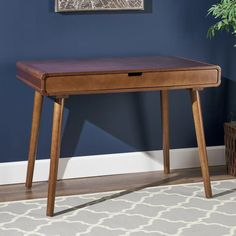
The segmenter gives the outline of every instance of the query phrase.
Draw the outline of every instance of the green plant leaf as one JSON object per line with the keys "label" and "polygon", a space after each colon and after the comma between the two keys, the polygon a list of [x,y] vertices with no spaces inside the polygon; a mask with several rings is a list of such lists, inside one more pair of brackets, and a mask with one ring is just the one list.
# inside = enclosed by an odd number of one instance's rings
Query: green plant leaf
{"label": "green plant leaf", "polygon": [[207,37],[211,39],[211,38],[215,37],[215,33],[219,31],[226,30],[224,31],[231,32],[236,36],[236,0],[222,0],[218,3],[213,5],[212,6],[208,11],[208,15],[212,15],[217,21],[216,23],[209,28],[207,33]]}

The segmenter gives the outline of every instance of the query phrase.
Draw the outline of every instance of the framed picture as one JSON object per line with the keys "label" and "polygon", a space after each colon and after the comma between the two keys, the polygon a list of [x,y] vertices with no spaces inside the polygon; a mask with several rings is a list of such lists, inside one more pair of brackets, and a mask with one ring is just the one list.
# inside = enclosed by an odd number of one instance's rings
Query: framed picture
{"label": "framed picture", "polygon": [[55,0],[55,8],[56,12],[80,11],[84,11],[109,10],[144,10],[144,0]]}

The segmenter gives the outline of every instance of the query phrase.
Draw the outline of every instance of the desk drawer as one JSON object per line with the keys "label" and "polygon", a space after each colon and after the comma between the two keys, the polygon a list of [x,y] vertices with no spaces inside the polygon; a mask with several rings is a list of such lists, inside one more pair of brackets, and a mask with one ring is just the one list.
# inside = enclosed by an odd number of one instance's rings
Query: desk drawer
{"label": "desk drawer", "polygon": [[209,69],[207,70],[198,70],[178,71],[144,72],[135,72],[123,74],[107,74],[64,76],[52,76],[45,78],[45,90],[48,95],[57,95],[76,94],[89,92],[93,92],[97,93],[107,91],[114,91],[121,92],[133,90],[136,91],[141,91],[145,89],[156,90],[170,87],[175,89],[182,88],[204,87],[217,86],[219,82],[219,71],[216,69]]}

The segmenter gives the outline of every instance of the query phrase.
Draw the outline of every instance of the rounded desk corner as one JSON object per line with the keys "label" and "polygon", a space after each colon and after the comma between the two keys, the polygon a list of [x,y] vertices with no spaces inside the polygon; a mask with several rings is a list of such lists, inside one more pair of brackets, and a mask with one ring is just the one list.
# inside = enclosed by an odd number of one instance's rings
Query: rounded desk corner
{"label": "rounded desk corner", "polygon": [[220,86],[221,82],[221,71],[222,71],[220,66],[216,66],[217,74],[217,80],[216,87]]}

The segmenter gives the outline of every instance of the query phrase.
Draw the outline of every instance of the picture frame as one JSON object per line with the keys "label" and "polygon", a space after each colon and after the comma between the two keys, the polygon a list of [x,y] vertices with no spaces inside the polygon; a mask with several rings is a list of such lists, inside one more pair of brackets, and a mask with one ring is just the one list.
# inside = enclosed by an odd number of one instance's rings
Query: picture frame
{"label": "picture frame", "polygon": [[85,11],[105,11],[126,10],[144,10],[144,0],[55,0],[55,11],[58,12],[66,12]]}

